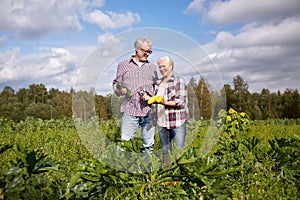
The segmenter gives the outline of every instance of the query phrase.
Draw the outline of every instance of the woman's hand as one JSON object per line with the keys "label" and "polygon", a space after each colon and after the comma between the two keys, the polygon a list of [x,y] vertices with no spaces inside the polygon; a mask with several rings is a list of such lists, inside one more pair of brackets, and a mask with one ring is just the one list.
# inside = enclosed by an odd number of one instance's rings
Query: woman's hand
{"label": "woman's hand", "polygon": [[162,100],[161,104],[167,106],[171,106],[172,107],[176,106],[176,103],[173,101],[168,101]]}

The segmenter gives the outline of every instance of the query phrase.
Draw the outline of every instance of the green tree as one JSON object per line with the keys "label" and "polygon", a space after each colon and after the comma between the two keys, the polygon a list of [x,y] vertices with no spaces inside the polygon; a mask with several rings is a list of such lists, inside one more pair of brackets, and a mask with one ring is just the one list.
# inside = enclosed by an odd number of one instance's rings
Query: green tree
{"label": "green tree", "polygon": [[273,111],[271,103],[271,97],[270,92],[269,90],[264,88],[265,89],[262,89],[259,101],[260,108],[262,112],[263,119],[272,118],[273,118],[273,116],[274,118],[272,110]]}
{"label": "green tree", "polygon": [[58,105],[60,104],[60,100],[59,99],[61,95],[61,93],[58,89],[52,88],[51,88],[48,93],[48,98],[47,103],[49,110],[49,112],[47,114],[47,119],[58,119],[61,115],[59,114]]}
{"label": "green tree", "polygon": [[227,108],[232,108],[234,103],[234,93],[229,84],[225,84],[223,89],[222,90],[224,93],[225,91],[226,99]]}
{"label": "green tree", "polygon": [[211,94],[213,101],[214,99],[213,104],[213,111],[212,109],[213,115],[213,119],[215,119],[219,117],[219,111],[223,109],[227,110],[226,93],[224,88],[222,89],[218,92],[219,91],[212,91]]}
{"label": "green tree", "polygon": [[40,102],[41,103],[45,103],[47,99],[48,94],[45,85],[41,84],[31,84],[27,92],[28,97],[31,102],[35,102],[36,103]]}
{"label": "green tree", "polygon": [[72,115],[72,98],[70,93],[63,91],[62,91],[56,99],[56,109],[59,114],[58,113],[58,118],[71,117]]}
{"label": "green tree", "polygon": [[249,108],[250,102],[250,93],[248,89],[249,87],[248,85],[240,75],[237,75],[237,76],[233,78],[234,89],[233,89],[235,101],[233,105],[234,108],[240,112],[243,111],[249,113],[248,111],[252,110]]}
{"label": "green tree", "polygon": [[272,93],[271,96],[272,105],[274,106],[274,118],[281,118],[280,108],[281,106],[281,93],[278,89],[277,93]]}
{"label": "green tree", "polygon": [[286,89],[282,97],[282,105],[281,109],[282,117],[285,118],[300,118],[300,96],[298,90]]}
{"label": "green tree", "polygon": [[108,119],[109,115],[108,117],[106,106],[107,107],[105,97],[101,95],[96,95],[95,98],[95,102],[96,112],[100,119],[104,120],[108,120],[109,118]]}
{"label": "green tree", "polygon": [[199,108],[200,112],[200,117],[202,117],[205,119],[210,119],[212,116],[212,100],[210,95],[209,86],[206,80],[201,76],[200,80],[199,81],[195,92],[198,99]]}
{"label": "green tree", "polygon": [[187,86],[188,105],[189,115],[190,119],[194,120],[198,120],[200,119],[199,104],[198,99],[196,95],[197,86],[196,81],[197,80],[193,77],[192,77],[189,82]]}
{"label": "green tree", "polygon": [[260,120],[263,119],[263,118],[260,106],[259,99],[260,101],[260,97],[261,95],[260,94],[255,92],[256,93],[251,94],[251,108],[252,108],[249,112],[249,117],[252,119],[256,119]]}
{"label": "green tree", "polygon": [[0,110],[1,116],[2,116],[8,119],[14,119],[16,116],[18,121],[19,119],[18,115],[19,117],[20,112],[19,110],[20,104],[14,90],[11,87],[7,86],[6,85],[0,95],[0,101],[1,105],[0,106]]}
{"label": "green tree", "polygon": [[96,116],[95,105],[95,96],[93,92],[81,91],[75,92],[74,90],[74,93],[72,95],[72,112],[74,117],[80,119],[85,123],[86,123],[92,118]]}

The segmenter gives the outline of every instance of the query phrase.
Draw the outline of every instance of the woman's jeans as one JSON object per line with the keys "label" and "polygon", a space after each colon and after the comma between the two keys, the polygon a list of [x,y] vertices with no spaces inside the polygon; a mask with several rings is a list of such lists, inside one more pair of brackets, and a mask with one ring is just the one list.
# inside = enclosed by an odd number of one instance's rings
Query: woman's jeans
{"label": "woman's jeans", "polygon": [[121,139],[125,140],[129,141],[127,140],[133,139],[139,126],[141,127],[143,145],[142,146],[142,153],[146,154],[147,156],[146,150],[150,151],[149,152],[149,153],[153,153],[153,149],[155,132],[155,127],[152,125],[150,116],[149,115],[145,116],[131,116],[123,112],[122,117],[122,124],[121,131],[122,129]]}
{"label": "woman's jeans", "polygon": [[180,149],[184,147],[186,132],[186,123],[183,124],[183,125],[177,128],[172,129],[168,129],[164,127],[158,127],[158,131],[159,133],[160,139],[162,146],[162,150],[163,154],[168,154],[170,150],[171,152],[172,150],[171,145],[172,145],[171,141],[174,140],[177,147],[178,148]]}

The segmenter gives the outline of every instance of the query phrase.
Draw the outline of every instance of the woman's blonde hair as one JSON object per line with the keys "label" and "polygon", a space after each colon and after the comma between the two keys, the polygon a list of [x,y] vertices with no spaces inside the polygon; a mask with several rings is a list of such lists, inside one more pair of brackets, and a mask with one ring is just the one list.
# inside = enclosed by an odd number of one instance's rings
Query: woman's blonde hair
{"label": "woman's blonde hair", "polygon": [[164,55],[166,56],[163,56],[159,57],[157,61],[164,60],[168,61],[168,62],[172,67],[173,70],[174,66],[174,62],[172,58],[168,56]]}

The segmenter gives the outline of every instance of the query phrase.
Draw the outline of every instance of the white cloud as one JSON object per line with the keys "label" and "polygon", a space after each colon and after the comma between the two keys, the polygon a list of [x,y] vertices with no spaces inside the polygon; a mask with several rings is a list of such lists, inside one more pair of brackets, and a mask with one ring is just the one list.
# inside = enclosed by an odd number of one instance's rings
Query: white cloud
{"label": "white cloud", "polygon": [[269,45],[275,46],[273,45],[287,46],[291,47],[292,46],[296,46],[300,45],[300,41],[299,37],[300,33],[300,17],[292,17],[285,19],[278,23],[270,23],[252,27],[247,25],[241,29],[240,33],[234,37],[232,33],[223,31],[217,34],[216,41],[219,47],[246,47],[250,45],[252,46]]}
{"label": "white cloud", "polygon": [[34,38],[42,35],[49,32],[56,31],[81,30],[82,26],[79,19],[79,13],[82,13],[89,9],[92,6],[97,6],[99,7],[103,5],[104,0],[95,0],[91,1],[83,0],[50,0],[46,1],[40,0],[7,0],[3,1],[0,1],[0,30],[5,31],[10,31],[14,32],[16,38]]}
{"label": "white cloud", "polygon": [[216,0],[212,1],[204,0],[193,0],[185,11],[190,13],[194,12],[201,13],[201,14],[205,20],[211,20],[216,23],[219,24],[243,23],[247,23],[253,21],[263,21],[273,19],[280,19],[297,14],[300,14],[300,5],[299,0],[288,0],[290,1],[282,0],[263,0],[265,1],[258,0],[254,0],[250,1],[246,0],[232,0],[226,1]]}
{"label": "white cloud", "polygon": [[114,36],[114,34],[110,32],[107,32],[98,36],[98,41],[99,43],[103,43],[111,38],[115,37]]}
{"label": "white cloud", "polygon": [[132,24],[140,22],[140,18],[139,14],[130,12],[128,11],[124,13],[107,12],[107,14],[106,14],[99,10],[95,10],[95,11],[88,13],[87,13],[83,15],[83,19],[90,23],[97,24],[100,28],[104,30],[109,29],[114,29],[131,26]]}
{"label": "white cloud", "polygon": [[205,0],[193,0],[188,6],[185,11],[187,13],[199,13],[205,10],[204,6]]}
{"label": "white cloud", "polygon": [[[299,82],[300,72],[299,70],[300,56],[298,52],[300,52],[300,38],[297,36],[300,35],[300,18],[291,17],[282,21],[278,24],[269,24],[256,27],[242,28],[240,33],[236,35],[224,31],[219,33],[214,41],[206,46],[225,79],[230,78],[237,75],[241,75],[245,79],[249,81],[250,88],[255,91],[259,91],[263,88],[270,88],[274,90],[280,89],[282,92],[287,88],[299,88]],[[284,80],[278,85],[274,85],[274,80]]]}
{"label": "white cloud", "polygon": [[224,24],[228,23],[243,22],[257,21],[274,19],[279,18],[283,18],[294,15],[298,13],[299,14],[300,9],[300,5],[298,0],[289,0],[288,2],[284,0],[263,0],[265,1],[257,0],[248,1],[246,0],[231,0],[233,1],[222,2],[218,2],[208,13],[208,17],[218,23]]}
{"label": "white cloud", "polygon": [[76,58],[81,64],[87,59],[89,55],[96,47],[97,46],[68,46],[70,47],[65,47],[65,49],[68,49]]}
{"label": "white cloud", "polygon": [[7,36],[3,35],[5,36],[0,36],[0,47],[2,47],[2,45],[6,42],[7,38]]}
{"label": "white cloud", "polygon": [[83,29],[83,25],[80,20],[87,21],[85,22],[96,24],[103,30],[110,29],[116,29],[131,26],[132,24],[140,22],[140,16],[136,13],[129,12],[129,11],[122,13],[109,12],[105,13],[98,9],[104,5],[104,0],[49,0],[46,2],[42,0],[6,0],[4,1],[0,1],[0,31],[12,32],[15,38],[23,39],[26,38],[35,38],[51,32],[66,31],[78,31]]}
{"label": "white cloud", "polygon": [[[33,83],[54,84],[54,83],[58,84],[63,88],[70,88],[72,85],[74,83],[69,81],[74,79],[74,74],[78,67],[78,61],[74,55],[69,51],[65,49],[61,48],[53,48],[46,52],[42,52],[35,54],[25,56],[20,54],[20,48],[15,48],[0,54],[0,85],[5,86],[2,84],[11,83],[16,83],[10,86],[18,88],[24,86],[24,83],[28,85]],[[21,85],[17,84],[22,81]],[[60,80],[60,82],[56,81]]]}
{"label": "white cloud", "polygon": [[[298,0],[292,0],[288,1],[282,0],[268,0],[264,1],[256,0],[251,1],[243,0],[216,1],[194,0],[185,11],[190,12],[197,12],[200,8],[202,21],[206,20],[221,25],[224,29],[218,32],[215,39],[210,43],[203,46],[210,54],[210,56],[214,61],[220,71],[225,83],[232,83],[232,78],[237,75],[241,75],[250,86],[250,90],[259,92],[263,88],[268,88],[274,91],[279,90],[283,91],[287,88],[299,88],[299,81],[300,73],[299,69],[300,57],[299,53],[300,51],[300,4]],[[241,26],[234,26],[238,29],[234,32],[224,25],[233,25],[237,23]]]}

